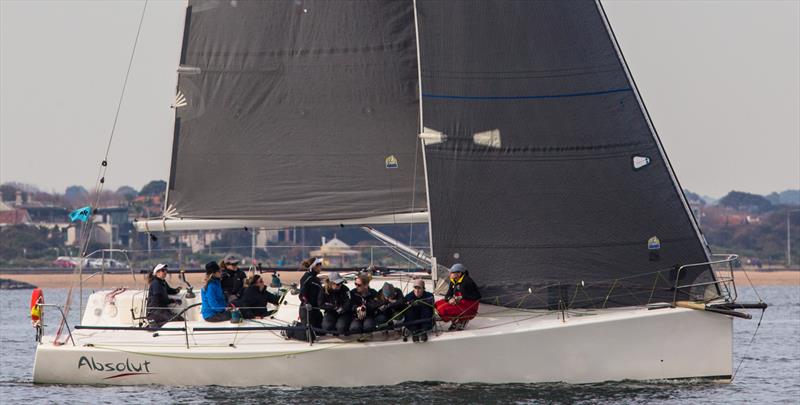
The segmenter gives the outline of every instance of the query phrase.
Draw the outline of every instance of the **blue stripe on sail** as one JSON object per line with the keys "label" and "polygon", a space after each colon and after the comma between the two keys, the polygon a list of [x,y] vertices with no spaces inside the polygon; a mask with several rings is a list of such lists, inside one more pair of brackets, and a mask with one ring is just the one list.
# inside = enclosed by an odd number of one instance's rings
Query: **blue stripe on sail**
{"label": "blue stripe on sail", "polygon": [[426,98],[447,99],[480,100],[509,100],[532,99],[545,99],[564,98],[577,97],[592,96],[616,93],[632,91],[632,88],[628,87],[629,88],[622,88],[591,92],[570,93],[547,95],[534,95],[512,96],[461,96],[437,94],[422,93],[422,96]]}

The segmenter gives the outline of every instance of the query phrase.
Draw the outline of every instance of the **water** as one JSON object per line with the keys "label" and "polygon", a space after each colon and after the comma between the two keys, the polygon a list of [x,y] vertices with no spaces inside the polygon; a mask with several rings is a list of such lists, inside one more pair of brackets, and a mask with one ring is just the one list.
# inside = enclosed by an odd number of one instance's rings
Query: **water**
{"label": "water", "polygon": [[[464,404],[485,403],[508,404],[563,403],[606,403],[613,402],[630,404],[679,403],[727,404],[732,403],[800,403],[800,286],[771,286],[758,288],[759,292],[771,306],[767,311],[755,341],[748,351],[747,347],[757,323],[758,311],[753,320],[738,320],[734,321],[735,367],[744,355],[745,361],[733,384],[719,384],[706,381],[626,382],[578,385],[556,384],[510,384],[500,385],[429,383],[408,383],[396,386],[359,388],[303,388],[269,387],[236,388],[222,387],[177,387],[143,386],[124,387],[32,385],[32,363],[34,356],[33,330],[30,326],[28,311],[30,291],[0,291],[0,404],[29,403],[199,403],[212,402],[245,403],[269,402],[284,403],[426,403]],[[62,289],[44,290],[49,303],[62,303],[66,292]],[[741,300],[755,300],[752,291],[741,291]],[[77,309],[71,312],[72,324],[77,320]]]}

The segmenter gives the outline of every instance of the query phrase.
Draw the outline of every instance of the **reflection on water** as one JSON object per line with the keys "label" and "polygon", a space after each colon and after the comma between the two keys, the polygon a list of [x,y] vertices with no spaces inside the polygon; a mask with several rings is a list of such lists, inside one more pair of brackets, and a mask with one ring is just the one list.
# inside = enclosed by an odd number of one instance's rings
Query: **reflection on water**
{"label": "reflection on water", "polygon": [[[227,387],[168,387],[148,386],[118,387],[35,385],[31,383],[34,352],[34,334],[28,318],[30,291],[0,291],[0,398],[2,403],[190,403],[215,402],[244,403],[253,402],[298,403],[435,403],[458,404],[491,403],[503,404],[554,403],[600,403],[615,402],[636,404],[675,403],[727,404],[732,402],[775,403],[796,403],[800,395],[800,286],[764,286],[758,291],[771,306],[767,311],[754,344],[746,349],[758,321],[758,313],[754,312],[754,320],[738,320],[734,321],[735,366],[744,355],[745,362],[733,384],[721,384],[705,381],[685,381],[622,382],[578,385],[556,384],[507,384],[501,385],[430,383],[410,383],[386,387],[351,388]],[[44,291],[49,303],[62,303],[66,292],[63,288]],[[376,358],[375,364],[365,365],[364,372],[387,372]],[[751,291],[743,291],[740,300],[755,300]],[[70,315],[72,325],[78,320],[77,307]],[[468,366],[456,361],[452,367]]]}

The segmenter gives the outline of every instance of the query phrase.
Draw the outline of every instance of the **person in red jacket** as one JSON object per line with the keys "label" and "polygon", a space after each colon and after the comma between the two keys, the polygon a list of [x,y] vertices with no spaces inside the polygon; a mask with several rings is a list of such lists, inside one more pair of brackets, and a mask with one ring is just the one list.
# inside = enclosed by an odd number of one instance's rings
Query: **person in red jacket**
{"label": "person in red jacket", "polygon": [[436,309],[442,321],[448,322],[452,322],[449,330],[463,330],[466,326],[469,320],[473,319],[477,314],[481,296],[478,287],[468,274],[466,268],[462,264],[458,263],[452,266],[449,274],[450,282],[449,287],[444,299],[437,301],[435,304]]}

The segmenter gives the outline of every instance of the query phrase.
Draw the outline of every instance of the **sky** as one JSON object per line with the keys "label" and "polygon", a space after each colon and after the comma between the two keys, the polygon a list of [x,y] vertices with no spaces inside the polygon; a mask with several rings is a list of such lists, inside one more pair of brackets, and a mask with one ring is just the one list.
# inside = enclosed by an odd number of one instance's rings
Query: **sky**
{"label": "sky", "polygon": [[[609,0],[603,3],[632,73],[683,188],[718,198],[732,189],[762,194],[800,187],[800,0],[754,1],[723,0],[705,1],[655,1]],[[93,186],[105,151],[144,1],[0,0],[0,183],[12,181],[32,184],[45,191],[63,192],[68,185]],[[139,189],[149,180],[168,178],[173,118],[170,106],[174,96],[184,8],[184,1],[152,0],[148,4],[128,84],[111,147],[106,183],[111,190],[126,185]]]}

